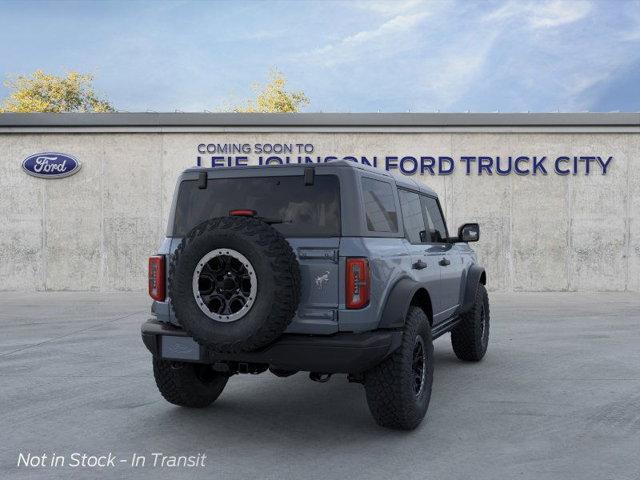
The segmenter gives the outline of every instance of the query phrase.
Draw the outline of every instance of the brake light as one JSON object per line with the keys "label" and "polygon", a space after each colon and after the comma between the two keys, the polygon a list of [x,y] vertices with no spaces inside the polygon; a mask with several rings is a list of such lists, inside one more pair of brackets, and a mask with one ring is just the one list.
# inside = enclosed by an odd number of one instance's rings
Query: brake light
{"label": "brake light", "polygon": [[149,258],[148,271],[148,287],[149,295],[156,301],[165,301],[165,255],[157,255]]}
{"label": "brake light", "polygon": [[348,258],[346,261],[346,307],[350,309],[359,309],[368,305],[370,293],[370,280],[368,259],[364,258]]}
{"label": "brake light", "polygon": [[233,210],[229,210],[229,216],[248,216],[252,217],[256,216],[257,212],[255,210],[245,209],[237,209]]}

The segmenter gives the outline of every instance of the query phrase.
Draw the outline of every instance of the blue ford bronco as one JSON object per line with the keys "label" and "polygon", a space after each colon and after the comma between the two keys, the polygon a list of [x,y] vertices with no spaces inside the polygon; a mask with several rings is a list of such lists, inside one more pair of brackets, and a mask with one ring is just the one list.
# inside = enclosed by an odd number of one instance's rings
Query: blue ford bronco
{"label": "blue ford bronco", "polygon": [[450,237],[436,193],[419,182],[345,160],[315,165],[254,166],[218,169],[188,168],[179,178],[172,205],[166,235],[157,254],[149,259],[149,289],[154,317],[142,325],[142,340],[153,356],[153,370],[158,388],[167,401],[185,407],[207,407],[219,397],[231,375],[269,371],[282,378],[305,370],[312,380],[324,382],[333,374],[347,374],[349,381],[363,383],[370,410],[377,423],[385,427],[409,430],[418,426],[426,413],[431,394],[434,363],[432,341],[450,331],[453,350],[464,361],[480,361],[486,353],[489,335],[489,310],[485,272],[468,243],[480,240],[478,223],[462,224],[456,235]]}

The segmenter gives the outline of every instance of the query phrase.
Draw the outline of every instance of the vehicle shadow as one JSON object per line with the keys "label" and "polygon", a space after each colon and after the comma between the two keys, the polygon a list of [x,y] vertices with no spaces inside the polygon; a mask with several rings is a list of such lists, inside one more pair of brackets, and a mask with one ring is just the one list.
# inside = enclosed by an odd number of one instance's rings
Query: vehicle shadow
{"label": "vehicle shadow", "polygon": [[[267,373],[255,377],[247,375],[232,378],[223,394],[211,407],[204,409],[183,409],[163,402],[154,406],[152,420],[145,418],[147,433],[151,423],[160,435],[166,434],[167,427],[177,424],[199,442],[224,438],[228,447],[236,441],[244,448],[257,447],[263,443],[265,438],[288,445],[308,444],[310,437],[316,442],[324,444],[334,442],[338,439],[344,443],[416,434],[384,429],[376,425],[368,410],[363,385],[348,383],[345,375],[335,375],[329,382],[322,384],[310,381],[307,374],[302,372],[287,378],[277,378]],[[455,375],[454,369],[465,367],[450,352],[436,351],[435,358],[437,377]],[[440,382],[435,382],[431,405],[426,420],[439,408],[446,408],[447,397],[463,387],[447,380],[446,391],[438,391]]]}

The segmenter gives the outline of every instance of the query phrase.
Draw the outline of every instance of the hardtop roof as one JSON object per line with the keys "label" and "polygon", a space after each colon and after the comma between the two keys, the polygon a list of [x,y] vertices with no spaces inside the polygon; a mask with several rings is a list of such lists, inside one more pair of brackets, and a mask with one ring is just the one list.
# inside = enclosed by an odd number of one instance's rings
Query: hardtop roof
{"label": "hardtop roof", "polygon": [[419,191],[432,196],[437,196],[434,190],[429,187],[425,184],[417,181],[410,177],[401,175],[393,174],[389,172],[369,165],[347,160],[336,160],[334,161],[319,163],[299,163],[290,164],[231,166],[233,167],[192,167],[185,170],[184,173],[205,171],[209,172],[230,171],[240,171],[269,169],[298,170],[304,170],[304,168],[313,167],[321,170],[328,167],[348,168],[361,170],[379,176],[386,177],[394,181],[397,186]]}

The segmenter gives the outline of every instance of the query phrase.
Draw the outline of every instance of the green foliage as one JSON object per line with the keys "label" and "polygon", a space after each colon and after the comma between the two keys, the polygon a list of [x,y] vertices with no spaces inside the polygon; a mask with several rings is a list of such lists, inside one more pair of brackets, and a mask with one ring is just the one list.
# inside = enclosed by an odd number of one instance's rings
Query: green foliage
{"label": "green foliage", "polygon": [[246,106],[234,108],[233,111],[247,113],[284,113],[299,112],[302,107],[310,103],[303,91],[296,91],[292,92],[285,89],[286,83],[286,79],[282,73],[277,70],[273,70],[270,74],[270,81],[263,88],[259,85],[254,85],[254,89],[256,93],[256,98],[247,102]]}
{"label": "green foliage", "polygon": [[41,70],[37,70],[30,76],[20,75],[6,81],[5,84],[11,91],[0,112],[51,112],[55,113],[64,112],[111,112],[116,111],[108,101],[97,98],[92,86],[93,76],[81,74],[74,71],[69,72],[64,76],[50,75]]}

